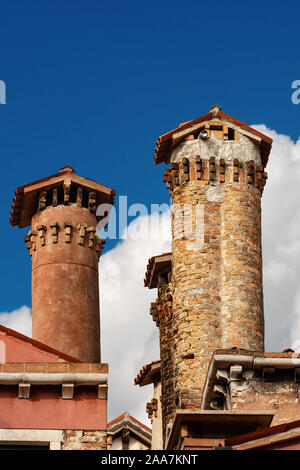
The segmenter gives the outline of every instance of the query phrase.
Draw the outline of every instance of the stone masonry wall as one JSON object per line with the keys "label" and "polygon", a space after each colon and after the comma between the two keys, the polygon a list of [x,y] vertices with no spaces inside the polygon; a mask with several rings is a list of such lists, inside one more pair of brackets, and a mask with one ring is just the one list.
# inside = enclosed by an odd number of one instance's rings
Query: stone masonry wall
{"label": "stone masonry wall", "polygon": [[231,408],[234,410],[270,411],[274,413],[274,417],[272,421],[272,426],[300,419],[300,384],[289,379],[285,379],[281,381],[265,382],[261,379],[257,378],[250,381],[231,382],[230,387],[230,396]]}
{"label": "stone masonry wall", "polygon": [[173,326],[172,303],[172,283],[168,282],[167,276],[159,276],[158,285],[158,297],[156,303],[152,305],[151,311],[153,318],[159,328],[160,346],[161,372],[162,370],[161,379],[162,418],[163,436],[163,442],[165,442],[167,425],[173,418],[176,410],[174,382],[175,378],[174,374],[173,343]]}
{"label": "stone masonry wall", "polygon": [[62,443],[61,450],[107,450],[107,431],[87,431],[69,430],[65,430],[64,433],[64,439]]}
{"label": "stone masonry wall", "polygon": [[172,273],[173,287],[174,362],[175,383],[177,403],[178,407],[201,407],[201,394],[209,361],[213,351],[221,344],[221,325],[220,321],[221,303],[220,291],[221,267],[221,219],[220,202],[207,202],[206,195],[209,184],[206,180],[200,183],[193,181],[174,189],[172,204],[181,207],[185,204],[191,204],[192,223],[195,222],[196,212],[196,206],[201,203],[204,208],[204,221],[205,227],[204,244],[197,246],[197,241],[186,238],[187,233],[181,238],[176,236],[178,229],[177,225],[182,223],[173,216],[173,245],[172,249],[173,257]]}
{"label": "stone masonry wall", "polygon": [[260,193],[256,187],[239,183],[225,185],[225,195],[222,207],[222,239],[221,244],[222,262],[221,306],[222,328],[222,348],[230,348],[240,346],[245,349],[264,351],[264,327],[261,238],[261,206]]}
{"label": "stone masonry wall", "polygon": [[172,196],[173,215],[172,222],[172,244],[173,260],[172,269],[173,299],[173,344],[175,388],[175,403],[178,408],[199,408],[209,361],[214,350],[220,347],[230,348],[235,347],[263,351],[264,345],[261,239],[261,218],[260,199],[267,176],[258,160],[225,159],[212,157],[208,160],[190,152],[191,148],[187,140],[187,157],[184,156],[184,145],[181,145],[181,161],[174,162],[171,155],[171,168],[167,170],[164,178]]}

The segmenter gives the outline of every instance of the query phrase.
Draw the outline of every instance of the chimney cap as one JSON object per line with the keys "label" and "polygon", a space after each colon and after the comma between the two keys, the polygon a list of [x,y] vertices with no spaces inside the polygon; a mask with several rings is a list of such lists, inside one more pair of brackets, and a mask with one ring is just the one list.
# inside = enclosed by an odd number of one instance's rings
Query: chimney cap
{"label": "chimney cap", "polygon": [[211,108],[209,113],[190,121],[183,122],[176,128],[158,137],[155,150],[154,159],[156,165],[162,162],[169,163],[172,151],[184,138],[205,126],[206,122],[208,124],[216,118],[226,125],[234,124],[241,133],[252,134],[256,141],[260,143],[260,152],[263,166],[267,165],[269,155],[272,145],[272,138],[263,134],[241,121],[224,113],[220,105],[213,105]]}
{"label": "chimney cap", "polygon": [[13,199],[10,222],[12,226],[18,225],[21,228],[31,225],[31,219],[33,215],[37,210],[37,202],[40,191],[49,191],[52,187],[62,186],[65,179],[66,179],[88,191],[96,193],[96,206],[105,203],[113,204],[113,197],[117,193],[112,189],[107,187],[87,178],[82,177],[74,173],[74,170],[71,166],[67,165],[60,169],[60,172],[55,174],[17,188]]}

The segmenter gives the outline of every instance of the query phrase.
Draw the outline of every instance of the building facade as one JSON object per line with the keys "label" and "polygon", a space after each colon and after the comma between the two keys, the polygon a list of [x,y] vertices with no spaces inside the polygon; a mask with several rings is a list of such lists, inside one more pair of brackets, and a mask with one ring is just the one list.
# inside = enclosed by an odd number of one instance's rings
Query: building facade
{"label": "building facade", "polygon": [[101,364],[100,345],[99,289],[98,271],[99,259],[105,242],[97,237],[97,225],[99,218],[96,214],[96,209],[100,203],[112,203],[115,191],[88,179],[76,175],[72,167],[66,165],[56,174],[17,188],[12,205],[11,225],[21,227],[31,227],[24,241],[32,261],[32,339],[0,326],[0,344],[2,355],[0,371],[0,448],[32,448],[59,450],[105,450],[107,446],[107,388],[108,364]]}

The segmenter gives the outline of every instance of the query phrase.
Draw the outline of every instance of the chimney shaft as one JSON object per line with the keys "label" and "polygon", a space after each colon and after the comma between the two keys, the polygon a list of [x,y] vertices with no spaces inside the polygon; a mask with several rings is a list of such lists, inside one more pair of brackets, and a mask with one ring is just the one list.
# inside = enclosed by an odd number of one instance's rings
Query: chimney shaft
{"label": "chimney shaft", "polygon": [[271,145],[270,139],[222,112],[220,106],[214,106],[210,114],[186,123],[158,139],[155,157],[156,164],[162,161],[170,162],[170,168],[166,170],[164,179],[172,197],[172,312],[174,377],[176,406],[180,408],[201,408],[201,397],[209,362],[214,351],[219,348],[236,348],[264,351],[264,325],[261,240],[261,196],[267,176],[264,170]]}
{"label": "chimney shaft", "polygon": [[104,242],[98,238],[96,230],[97,223],[96,208],[101,202],[113,202],[114,191],[96,183],[76,175],[71,167],[66,166],[56,175],[25,186],[16,190],[16,195],[22,196],[21,209],[13,208],[11,221],[13,225],[26,226],[31,218],[31,228],[25,240],[32,262],[32,338],[88,363],[100,362],[100,328],[99,305],[98,261],[101,254]]}

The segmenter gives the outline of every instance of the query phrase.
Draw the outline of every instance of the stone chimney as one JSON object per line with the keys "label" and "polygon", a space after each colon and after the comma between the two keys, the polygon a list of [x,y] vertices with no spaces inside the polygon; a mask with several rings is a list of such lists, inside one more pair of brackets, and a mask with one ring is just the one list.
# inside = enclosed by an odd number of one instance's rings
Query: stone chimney
{"label": "stone chimney", "polygon": [[114,191],[91,180],[76,175],[72,167],[64,166],[59,173],[21,187],[16,190],[11,215],[11,225],[21,227],[32,226],[25,240],[32,262],[32,335],[34,339],[88,363],[100,362],[100,329],[99,306],[98,262],[105,242],[97,237],[96,227],[99,219],[96,215],[97,206],[102,203],[113,203]]}
{"label": "stone chimney", "polygon": [[[183,123],[178,128],[159,137],[155,151],[155,163],[170,163],[170,168],[165,171],[164,179],[172,197],[172,273],[171,277],[172,293],[172,339],[175,398],[177,408],[200,408],[202,392],[210,359],[215,348],[241,348],[257,351],[264,351],[264,327],[261,236],[261,197],[267,176],[265,169],[272,143],[271,139],[221,111],[220,106],[213,106],[209,113],[197,119]],[[162,384],[164,371],[162,367]]]}

